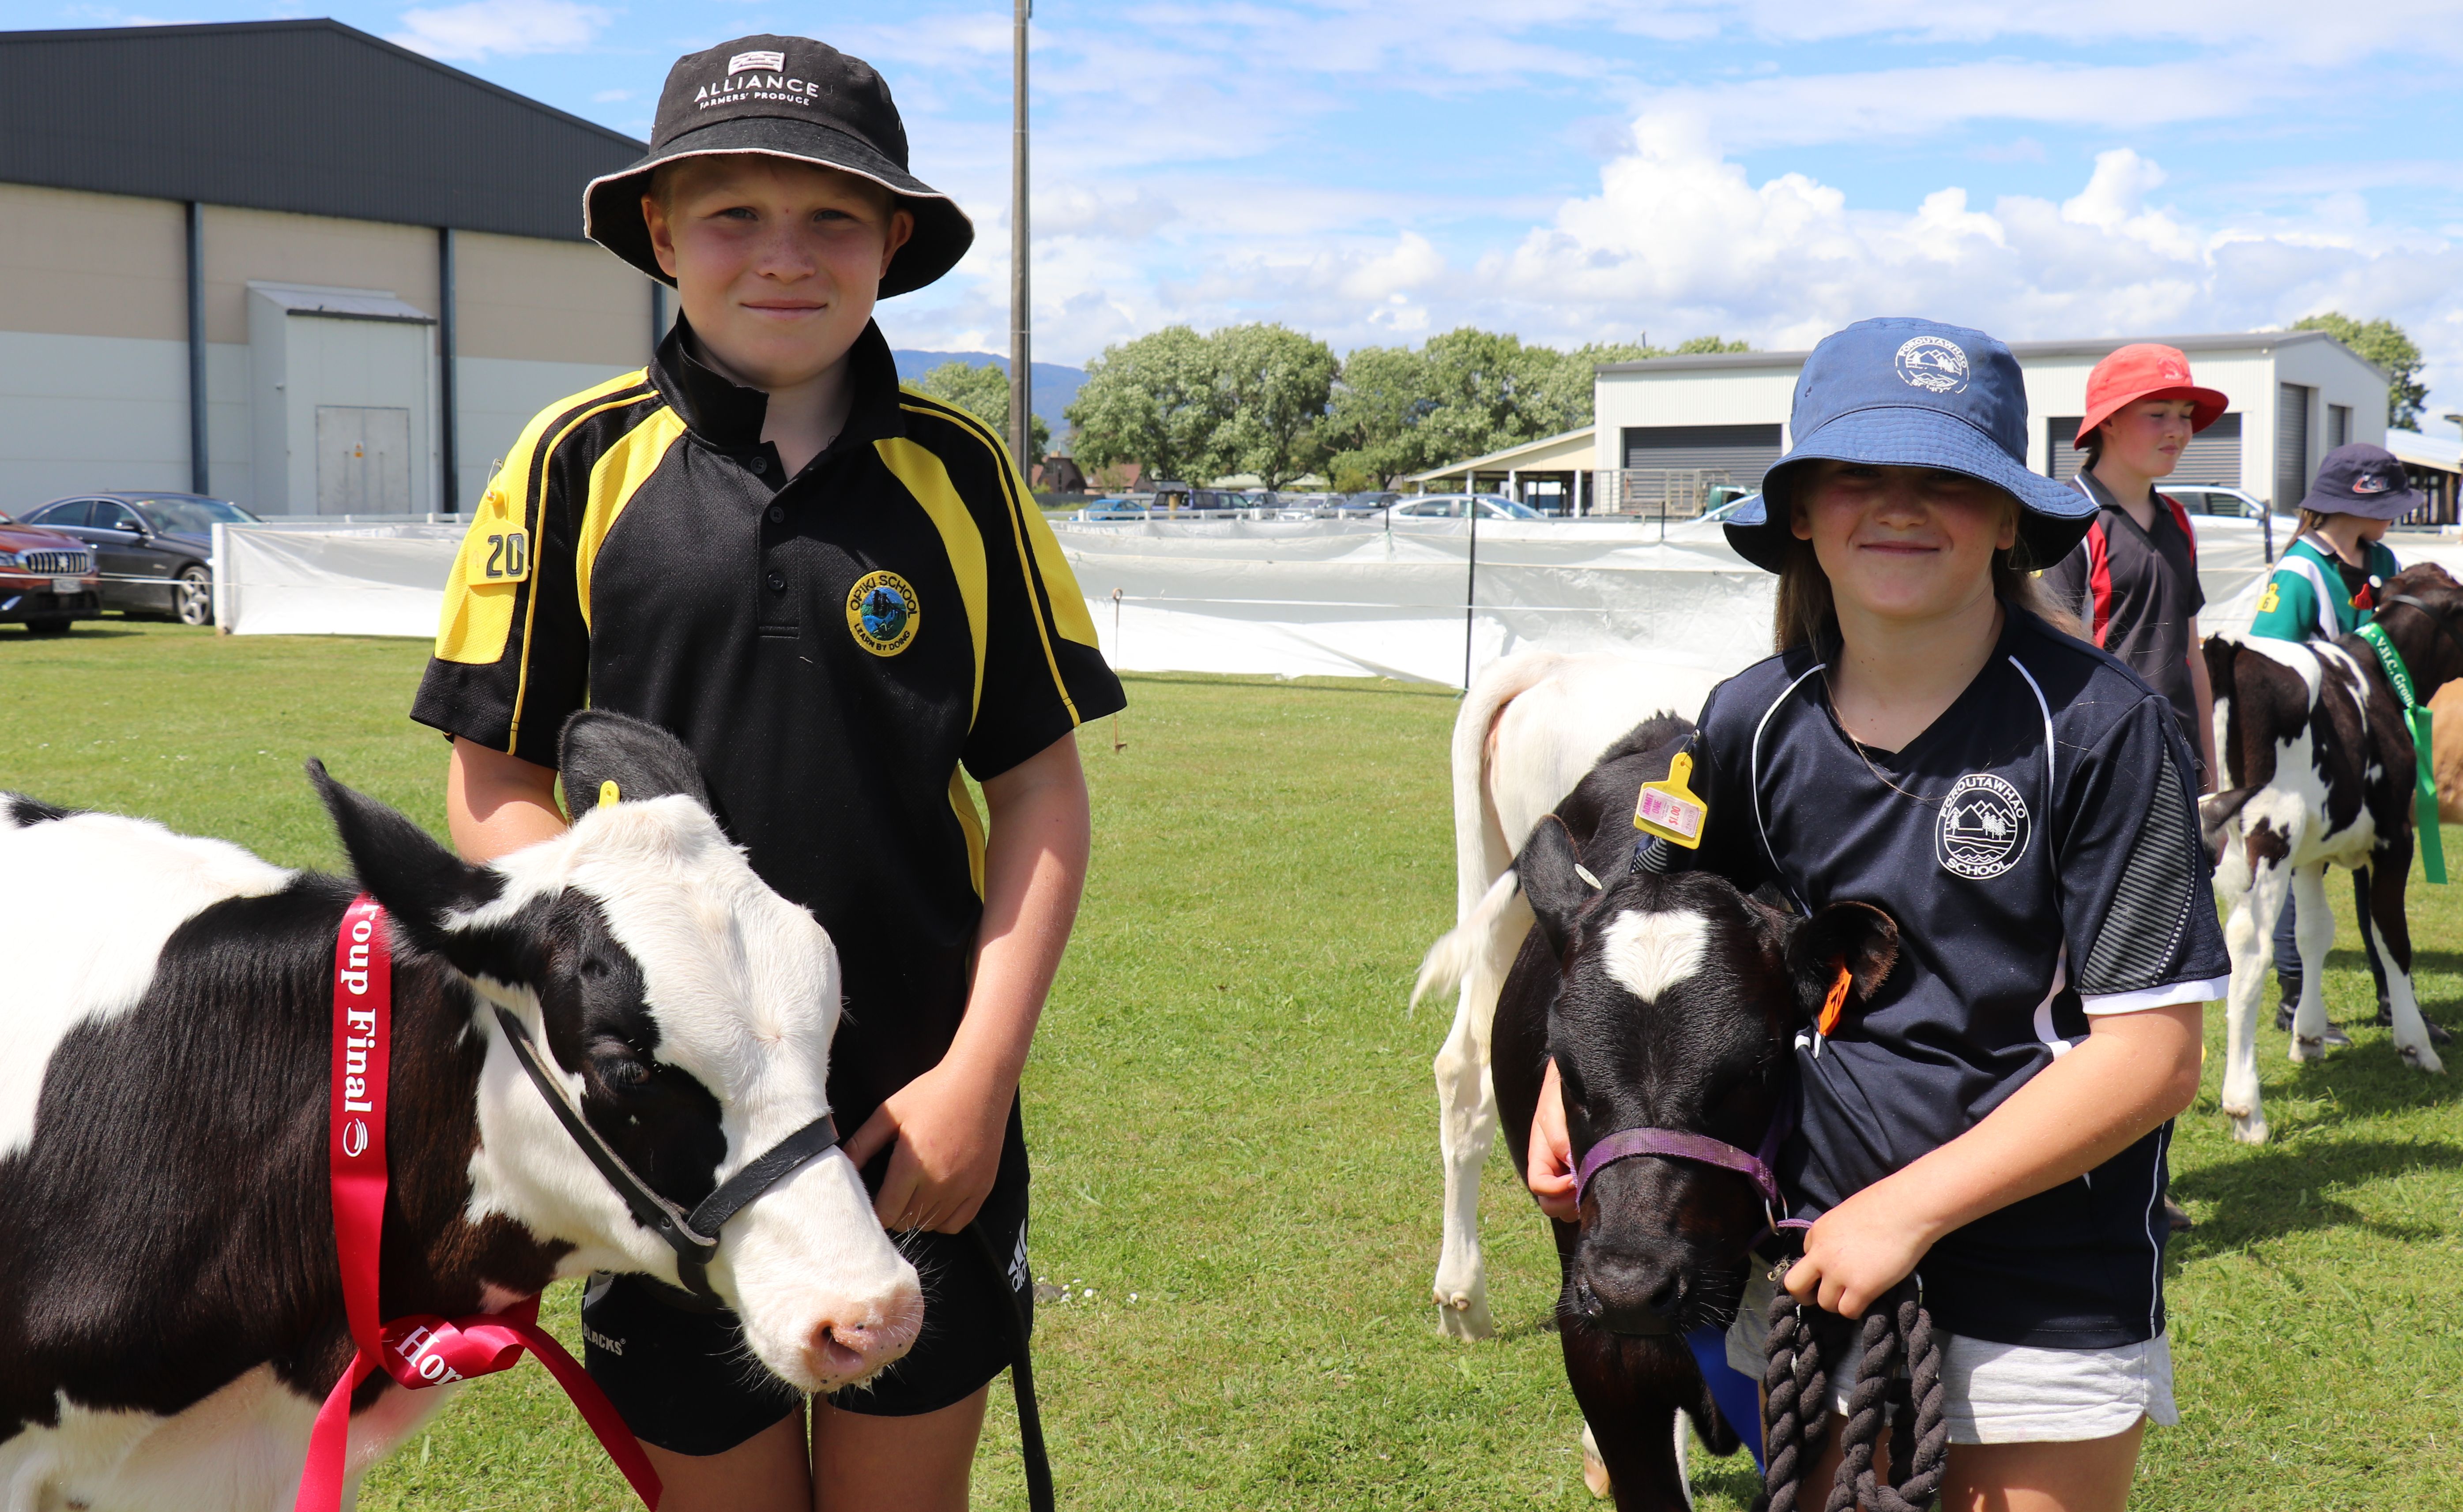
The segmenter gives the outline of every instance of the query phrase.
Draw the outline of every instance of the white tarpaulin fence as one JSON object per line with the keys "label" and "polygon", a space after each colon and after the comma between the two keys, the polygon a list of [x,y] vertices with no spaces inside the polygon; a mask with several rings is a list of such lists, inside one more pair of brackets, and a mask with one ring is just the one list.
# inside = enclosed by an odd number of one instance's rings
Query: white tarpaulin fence
{"label": "white tarpaulin fence", "polygon": [[[1467,627],[1473,666],[1522,649],[1648,651],[1726,675],[1767,654],[1776,580],[1736,556],[1715,524],[1636,524],[1629,521],[1481,522],[1473,578],[1467,521],[1423,520],[1385,526],[1351,521],[1058,522],[1054,529],[1085,594],[1107,658],[1123,670],[1379,676],[1458,684],[1464,676]],[[233,633],[433,637],[461,526],[396,524],[316,528],[305,522],[216,528],[217,621]],[[2195,516],[2207,605],[2200,627],[2235,635],[2247,629],[2265,572],[2256,522]],[[2463,575],[2463,541],[2408,536],[2391,543],[2404,560],[2439,560]]]}

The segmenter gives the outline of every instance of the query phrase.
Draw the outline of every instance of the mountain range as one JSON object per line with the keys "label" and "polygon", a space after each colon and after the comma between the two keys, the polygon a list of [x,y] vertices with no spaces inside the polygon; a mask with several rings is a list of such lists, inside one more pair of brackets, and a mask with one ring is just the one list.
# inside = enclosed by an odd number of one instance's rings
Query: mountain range
{"label": "mountain range", "polygon": [[[1047,421],[1056,438],[1070,428],[1062,411],[1073,400],[1087,373],[1082,369],[1037,361],[1031,363],[1033,409]],[[901,381],[913,382],[934,368],[951,360],[997,367],[1005,374],[1011,370],[1008,356],[983,352],[892,351]]]}

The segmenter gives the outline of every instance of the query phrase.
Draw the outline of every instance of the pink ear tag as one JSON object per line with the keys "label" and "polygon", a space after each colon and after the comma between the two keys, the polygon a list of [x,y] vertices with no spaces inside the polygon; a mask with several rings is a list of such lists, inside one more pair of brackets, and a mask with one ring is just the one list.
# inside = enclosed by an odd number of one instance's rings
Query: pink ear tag
{"label": "pink ear tag", "polygon": [[1689,849],[1698,849],[1708,808],[1686,784],[1693,765],[1689,752],[1680,752],[1672,757],[1667,779],[1643,785],[1639,790],[1633,823],[1636,829]]}

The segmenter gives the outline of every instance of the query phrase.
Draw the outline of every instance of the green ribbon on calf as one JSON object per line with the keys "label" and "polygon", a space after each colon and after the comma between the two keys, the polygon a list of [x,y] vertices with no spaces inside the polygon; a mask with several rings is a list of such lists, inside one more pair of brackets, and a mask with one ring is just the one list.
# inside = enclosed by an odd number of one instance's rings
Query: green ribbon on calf
{"label": "green ribbon on calf", "polygon": [[2435,779],[2430,710],[2418,702],[2407,666],[2384,628],[2373,622],[2359,627],[2357,634],[2371,646],[2401,703],[2415,750],[2415,814],[2424,873],[2429,883],[2444,885],[2447,881],[2439,822],[2438,796]]}

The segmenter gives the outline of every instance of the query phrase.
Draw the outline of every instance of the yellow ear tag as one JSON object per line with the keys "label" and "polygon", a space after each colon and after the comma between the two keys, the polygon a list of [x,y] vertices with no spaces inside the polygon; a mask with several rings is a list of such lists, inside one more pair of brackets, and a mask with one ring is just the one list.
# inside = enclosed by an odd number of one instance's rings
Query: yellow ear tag
{"label": "yellow ear tag", "polygon": [[620,788],[616,781],[610,779],[602,781],[599,792],[598,807],[604,808],[617,804],[620,799]]}
{"label": "yellow ear tag", "polygon": [[1693,764],[1689,752],[1680,752],[1672,757],[1667,778],[1641,786],[1633,822],[1636,829],[1689,849],[1699,849],[1707,807],[1686,785]]}

